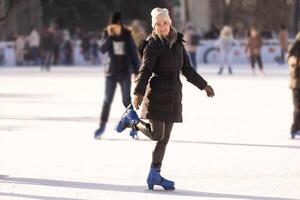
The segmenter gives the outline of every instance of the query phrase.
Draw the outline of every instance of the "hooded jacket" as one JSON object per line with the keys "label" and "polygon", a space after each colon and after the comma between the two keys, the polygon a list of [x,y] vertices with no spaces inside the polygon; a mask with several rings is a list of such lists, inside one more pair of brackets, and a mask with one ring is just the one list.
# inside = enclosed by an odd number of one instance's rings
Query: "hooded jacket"
{"label": "hooded jacket", "polygon": [[150,35],[144,44],[142,51],[143,53],[142,62],[134,91],[134,94],[144,96],[143,99],[141,118],[150,119],[168,122],[182,122],[182,84],[180,80],[180,73],[182,73],[187,79],[190,82],[200,89],[204,89],[207,85],[207,83],[194,69],[191,65],[189,58],[183,44],[183,36],[181,33],[177,33],[177,39],[174,44],[170,47],[167,41],[163,39],[163,41],[155,34]]}
{"label": "hooded jacket", "polygon": [[298,40],[297,40],[292,44],[290,46],[288,52],[287,59],[288,57],[289,73],[290,78],[289,82],[289,85],[291,89],[300,89],[300,41]]}
{"label": "hooded jacket", "polygon": [[131,73],[137,74],[139,69],[139,61],[137,53],[137,49],[134,42],[130,31],[122,26],[121,35],[109,36],[106,29],[104,32],[103,41],[100,47],[100,52],[104,53],[108,52],[109,60],[107,67],[105,71],[107,76],[119,74],[129,75]]}

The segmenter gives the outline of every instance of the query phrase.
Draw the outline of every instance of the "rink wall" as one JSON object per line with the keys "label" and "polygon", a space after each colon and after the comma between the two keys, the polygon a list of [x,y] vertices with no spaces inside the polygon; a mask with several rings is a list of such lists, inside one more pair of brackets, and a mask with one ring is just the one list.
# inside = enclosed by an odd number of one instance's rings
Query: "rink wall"
{"label": "rink wall", "polygon": [[[219,54],[218,50],[214,47],[215,45],[215,40],[201,40],[197,53],[197,60],[199,64],[208,63],[208,64],[215,63],[219,63]],[[263,46],[261,51],[262,55],[263,62],[271,64],[277,62],[280,56],[280,49],[278,40],[264,40]],[[15,60],[14,43],[12,42],[0,42],[0,66],[15,66],[16,64]],[[248,62],[248,58],[244,51],[245,47],[245,40],[237,40],[237,44],[234,49],[232,53],[232,59],[234,63],[244,63]],[[74,49],[73,53],[74,59],[74,65],[78,66],[83,65],[90,65],[90,63],[85,62],[82,55],[80,51],[80,41],[74,43]]]}

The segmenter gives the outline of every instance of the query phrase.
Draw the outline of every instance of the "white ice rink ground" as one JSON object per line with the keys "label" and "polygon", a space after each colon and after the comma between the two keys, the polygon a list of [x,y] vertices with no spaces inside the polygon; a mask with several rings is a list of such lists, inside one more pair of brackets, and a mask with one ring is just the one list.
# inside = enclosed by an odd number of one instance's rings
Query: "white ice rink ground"
{"label": "white ice rink ground", "polygon": [[103,140],[93,140],[93,133],[97,126],[104,93],[104,75],[101,68],[86,67],[76,68],[54,68],[50,73],[42,72],[37,68],[0,68],[0,200],[36,199],[47,200],[84,200],[129,199],[134,200],[199,199],[220,200],[227,199],[238,200],[242,199],[253,200],[291,200],[300,199],[300,139],[289,140],[289,131],[292,119],[292,101],[291,92],[288,88],[288,79],[286,67],[266,66],[266,77],[252,76],[247,66],[238,66],[233,76],[226,75],[220,76],[215,75],[217,68],[204,67],[199,70],[214,88],[216,95],[213,99],[207,98],[204,93],[181,78],[184,85],[183,94],[184,124],[175,124],[163,163],[162,174],[176,182],[176,191],[171,192],[161,191],[148,191],[146,183],[152,148],[155,143],[148,140],[140,134],[141,141],[131,140],[127,133],[118,134],[113,129],[114,125],[124,109],[121,102],[120,89],[117,90],[111,111],[110,120]]}

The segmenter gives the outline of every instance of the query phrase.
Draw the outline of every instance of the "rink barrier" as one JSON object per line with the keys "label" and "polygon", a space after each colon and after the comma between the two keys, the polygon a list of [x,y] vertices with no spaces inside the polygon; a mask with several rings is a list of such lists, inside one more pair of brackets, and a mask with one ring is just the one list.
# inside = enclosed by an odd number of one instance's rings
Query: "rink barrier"
{"label": "rink barrier", "polygon": [[[215,45],[216,40],[201,40],[198,47],[196,55],[196,59],[199,64],[210,64],[219,63],[219,52]],[[278,41],[278,40],[273,39],[271,40],[263,40],[263,46],[261,52],[263,62],[268,64],[277,63],[280,57],[281,53],[280,47]],[[14,46],[14,42],[0,42],[0,66],[16,66]],[[232,56],[232,62],[241,64],[250,62],[247,55],[246,55],[244,50],[245,48],[245,44],[246,40],[236,40],[238,45],[233,47]],[[74,50],[73,48],[74,65],[77,66],[91,65],[91,63],[85,61],[81,52],[80,45],[80,41],[73,42]],[[102,55],[99,51],[100,59],[103,63],[107,59],[105,55]],[[292,40],[289,41],[292,42]]]}

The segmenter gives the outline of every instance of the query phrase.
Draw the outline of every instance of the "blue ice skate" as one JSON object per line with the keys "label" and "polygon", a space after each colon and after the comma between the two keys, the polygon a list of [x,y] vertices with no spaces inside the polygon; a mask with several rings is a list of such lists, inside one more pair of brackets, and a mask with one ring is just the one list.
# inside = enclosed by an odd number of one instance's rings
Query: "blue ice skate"
{"label": "blue ice skate", "polygon": [[293,139],[297,136],[295,135],[299,135],[300,137],[300,131],[296,131],[291,133],[291,138]]}
{"label": "blue ice skate", "polygon": [[105,125],[101,125],[95,132],[94,134],[94,138],[97,139],[101,139],[101,137],[103,134],[105,130]]}
{"label": "blue ice skate", "polygon": [[174,188],[175,183],[172,181],[168,180],[164,178],[160,175],[160,171],[158,169],[151,167],[147,180],[147,182],[149,190],[153,190],[154,186],[154,185],[158,185],[162,187],[166,190],[175,190],[175,186]]}
{"label": "blue ice skate", "polygon": [[119,121],[115,127],[115,130],[120,133],[121,132],[126,129],[126,128],[131,127],[139,122],[140,119],[139,118],[137,114],[134,110],[132,105],[130,104],[126,109],[125,113],[124,113]]}
{"label": "blue ice skate", "polygon": [[139,138],[137,132],[138,134],[137,130],[133,129],[131,129],[129,134],[132,138],[133,139],[138,140]]}

